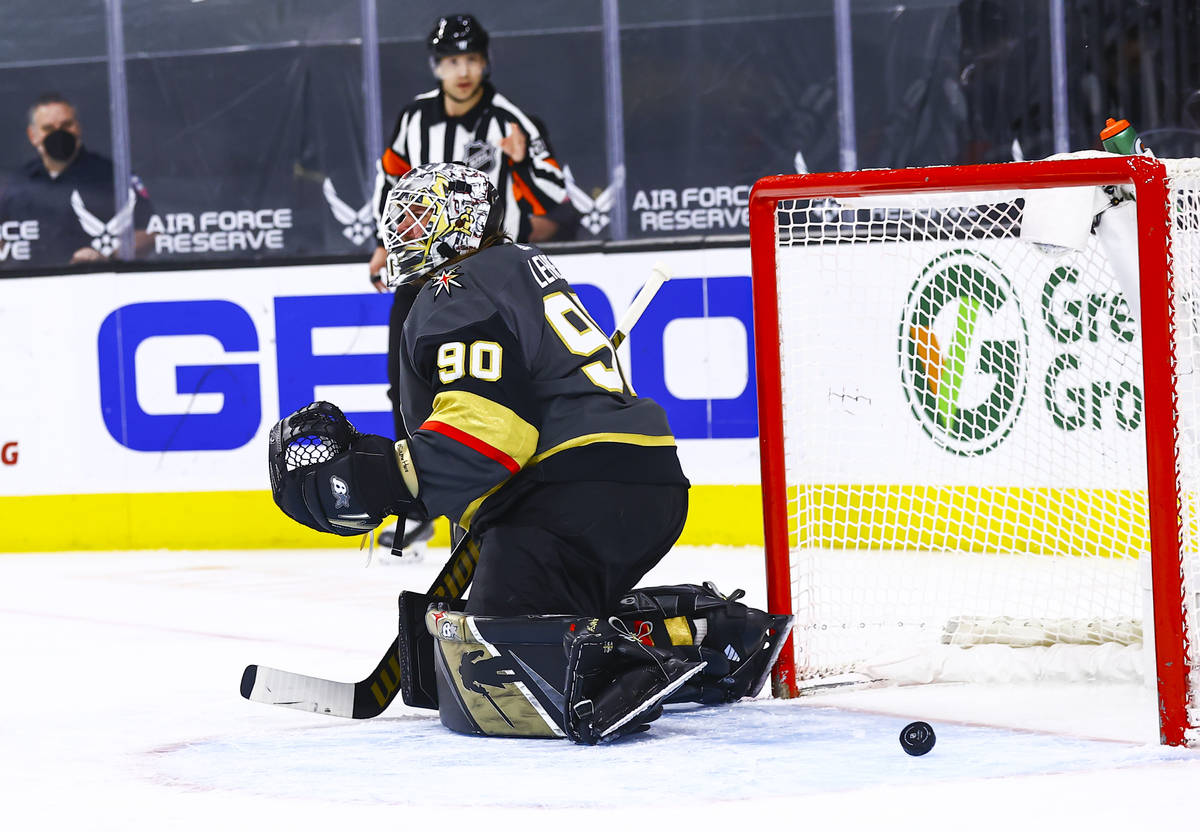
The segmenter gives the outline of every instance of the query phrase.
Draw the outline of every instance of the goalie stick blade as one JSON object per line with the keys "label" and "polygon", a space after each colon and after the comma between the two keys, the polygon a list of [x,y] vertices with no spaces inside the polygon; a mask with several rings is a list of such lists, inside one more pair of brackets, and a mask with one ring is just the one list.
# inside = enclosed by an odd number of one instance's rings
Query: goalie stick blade
{"label": "goalie stick blade", "polygon": [[311,712],[347,717],[353,714],[354,684],[329,681],[255,665],[249,665],[243,675],[241,690],[243,697],[253,701]]}
{"label": "goalie stick blade", "polygon": [[[256,665],[246,666],[241,682],[241,695],[248,700],[306,711],[354,719],[372,718],[382,714],[401,691],[401,670],[399,660],[399,636],[396,636],[371,675],[356,683],[338,682]],[[426,594],[434,598],[450,600],[460,599],[471,582],[479,557],[478,549],[468,534],[460,540]]]}
{"label": "goalie stick blade", "polygon": [[401,674],[397,654],[398,641],[394,641],[370,676],[356,683],[334,681],[257,665],[246,666],[241,683],[241,696],[252,701],[351,719],[366,719],[380,715],[394,699],[400,687]]}

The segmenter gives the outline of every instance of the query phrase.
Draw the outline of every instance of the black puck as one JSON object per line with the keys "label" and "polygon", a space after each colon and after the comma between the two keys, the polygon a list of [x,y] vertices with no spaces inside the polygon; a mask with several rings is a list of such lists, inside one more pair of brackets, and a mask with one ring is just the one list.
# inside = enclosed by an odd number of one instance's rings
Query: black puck
{"label": "black puck", "polygon": [[920,756],[929,752],[933,747],[936,741],[936,737],[933,729],[928,723],[919,721],[906,725],[900,734],[899,739],[901,746],[906,753],[912,756]]}

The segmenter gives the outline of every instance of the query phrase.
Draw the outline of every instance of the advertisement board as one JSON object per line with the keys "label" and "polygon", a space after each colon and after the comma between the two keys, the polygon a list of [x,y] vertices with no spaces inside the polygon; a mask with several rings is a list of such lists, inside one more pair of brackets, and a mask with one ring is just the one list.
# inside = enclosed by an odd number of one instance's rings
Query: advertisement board
{"label": "advertisement board", "polygon": [[[0,393],[6,405],[0,438],[6,461],[0,465],[0,548],[7,550],[140,547],[334,545],[339,542],[289,523],[271,504],[265,460],[268,430],[280,417],[314,400],[336,402],[361,431],[391,435],[386,385],[387,320],[392,296],[371,291],[362,264],[350,264],[87,275],[7,280],[0,284]],[[750,542],[761,538],[748,250],[562,255],[554,259],[602,329],[610,330],[659,259],[674,272],[619,352],[637,392],[660,402],[667,410],[693,490],[693,505],[711,488],[715,501],[743,508],[717,513],[696,511],[687,535],[696,542]]]}
{"label": "advertisement board", "polygon": [[[790,349],[800,383],[787,386],[785,408],[803,428],[794,433],[806,473],[814,482],[1145,490],[1145,444],[1141,341],[1134,316],[1113,277],[1087,258],[1061,259],[1001,240],[985,240],[856,244],[843,252],[836,275],[825,281],[803,278],[817,274],[829,253],[821,246],[781,249],[779,269],[793,279],[782,281],[782,308],[797,311],[789,337],[799,343]],[[854,452],[829,455],[830,436]]]}

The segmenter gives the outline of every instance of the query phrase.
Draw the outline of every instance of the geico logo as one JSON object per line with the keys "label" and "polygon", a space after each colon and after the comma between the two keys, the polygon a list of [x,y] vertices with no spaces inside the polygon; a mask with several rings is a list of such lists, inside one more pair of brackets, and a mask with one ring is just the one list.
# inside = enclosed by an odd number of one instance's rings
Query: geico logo
{"label": "geico logo", "polygon": [[18,460],[18,443],[14,441],[4,443],[0,448],[0,463],[7,465],[15,465]]}
{"label": "geico logo", "polygon": [[27,241],[39,239],[39,226],[37,220],[8,220],[0,223],[0,241]]}
{"label": "geico logo", "polygon": [[[386,386],[386,330],[391,304],[390,295],[364,294],[274,297],[272,315],[259,324],[243,306],[228,300],[194,300],[135,303],[113,311],[102,321],[97,338],[100,400],[104,424],[115,441],[138,452],[233,450],[251,442],[276,413],[287,413],[322,397],[321,388],[362,386],[364,401]],[[676,279],[665,285],[643,316],[628,341],[630,373],[639,395],[656,399],[666,410],[677,439],[755,437],[757,433],[749,276]],[[741,356],[735,383],[720,389],[702,387],[708,369],[700,349],[711,356],[721,350]],[[612,302],[600,287],[579,283],[573,287],[599,329],[610,333],[615,324]],[[348,414],[359,431],[390,435],[394,429],[386,394],[378,392],[377,405]],[[359,332],[377,326],[379,352],[354,351],[323,339],[322,330]],[[720,334],[723,343],[691,344],[691,334],[707,332]],[[264,378],[278,380],[275,401],[265,401]]]}

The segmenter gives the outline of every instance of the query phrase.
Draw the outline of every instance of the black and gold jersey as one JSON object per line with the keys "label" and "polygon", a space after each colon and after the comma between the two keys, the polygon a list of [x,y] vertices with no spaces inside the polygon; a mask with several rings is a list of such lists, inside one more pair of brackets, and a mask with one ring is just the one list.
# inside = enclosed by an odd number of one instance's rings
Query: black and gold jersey
{"label": "black and gold jersey", "polygon": [[635,395],[612,347],[548,257],[533,245],[504,244],[488,247],[451,266],[434,271],[417,296],[403,329],[401,363],[402,410],[420,485],[419,499],[430,516],[446,515],[467,529],[484,522],[533,483],[591,480],[686,485],[666,415],[658,403]]}

